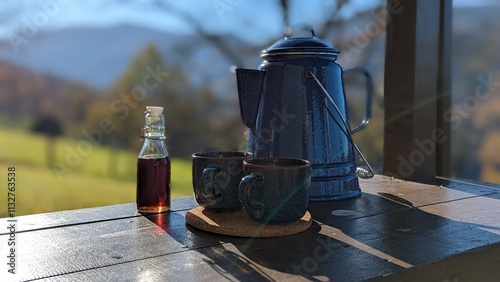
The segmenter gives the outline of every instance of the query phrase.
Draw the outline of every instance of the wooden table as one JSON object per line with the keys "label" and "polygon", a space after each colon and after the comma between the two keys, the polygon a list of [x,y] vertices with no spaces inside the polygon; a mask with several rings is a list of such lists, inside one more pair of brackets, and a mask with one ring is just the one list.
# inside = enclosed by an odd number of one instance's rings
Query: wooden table
{"label": "wooden table", "polygon": [[500,281],[500,188],[493,186],[440,179],[434,179],[431,184],[421,184],[378,176],[361,182],[362,196],[355,199],[333,202],[311,203],[309,209],[315,221],[307,231],[291,236],[275,238],[241,238],[211,234],[186,225],[184,215],[196,205],[191,196],[173,200],[171,212],[146,217],[136,213],[134,204],[129,204],[17,217],[15,240],[16,244],[15,275],[8,273],[9,235],[7,218],[1,220],[0,248],[2,281],[17,280],[65,281],[201,281],[240,280],[275,281],[318,280],[351,281],[371,279],[393,281],[408,279],[412,281]]}

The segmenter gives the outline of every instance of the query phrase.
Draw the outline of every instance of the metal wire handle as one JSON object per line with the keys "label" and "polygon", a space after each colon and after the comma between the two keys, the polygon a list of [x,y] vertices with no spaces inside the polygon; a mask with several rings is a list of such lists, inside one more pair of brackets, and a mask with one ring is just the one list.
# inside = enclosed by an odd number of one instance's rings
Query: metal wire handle
{"label": "metal wire handle", "polygon": [[[321,83],[314,74],[313,72],[309,72],[309,73],[320,87],[323,93],[331,104],[333,105],[345,128],[345,130],[341,128],[341,130],[346,136],[349,140],[365,164],[367,168],[357,167],[356,172],[357,176],[361,178],[366,179],[373,178],[374,174],[373,170],[364,156],[358,147],[354,142],[352,136],[349,126],[346,120],[342,115],[341,111]],[[330,111],[328,111],[331,115]]]}

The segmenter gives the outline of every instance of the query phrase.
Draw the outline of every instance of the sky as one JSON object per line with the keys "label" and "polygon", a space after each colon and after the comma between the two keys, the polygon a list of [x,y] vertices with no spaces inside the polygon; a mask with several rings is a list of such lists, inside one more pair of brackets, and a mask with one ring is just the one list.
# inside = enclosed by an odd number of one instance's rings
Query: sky
{"label": "sky", "polygon": [[[85,1],[69,0],[41,0],[37,1],[15,0],[3,0],[0,4],[0,18],[4,18],[4,22],[0,24],[0,37],[5,38],[27,25],[33,25],[47,31],[78,26],[93,27],[102,27],[120,24],[135,24],[172,33],[184,34],[193,32],[193,26],[172,12],[172,7],[190,15],[199,22],[204,30],[222,34],[227,33],[237,34],[241,38],[245,40],[257,40],[268,41],[267,37],[283,33],[282,15],[279,5],[279,1],[259,0],[215,0],[201,1],[195,0],[173,1],[162,1],[170,7],[160,8],[152,4],[153,0],[135,1],[120,0],[110,1],[89,0]],[[307,1],[292,1],[293,8],[290,17],[291,24],[297,26],[307,24],[313,27],[321,22],[329,13],[334,8],[335,0],[328,1],[322,0],[311,0]],[[347,17],[353,14],[355,10],[374,8],[381,0],[351,0],[351,5],[344,10],[343,15]],[[260,30],[259,34],[245,32],[249,30]]]}
{"label": "sky", "polygon": [[[79,1],[75,0],[2,0],[0,4],[0,37],[5,39],[11,37],[13,33],[19,34],[23,28],[30,25],[40,30],[48,31],[73,27],[103,27],[121,24],[132,24],[176,34],[188,34],[193,32],[193,26],[172,12],[172,8],[176,9],[190,15],[199,22],[204,30],[218,34],[232,33],[247,41],[256,41],[267,42],[270,38],[283,33],[283,27],[282,14],[277,0],[208,0],[204,1],[194,0],[173,1],[173,0],[157,1],[165,4],[164,9],[154,5],[155,0],[112,0],[108,1],[94,0]],[[335,0],[312,0],[304,1],[292,0],[290,19],[292,26],[306,25],[313,27],[320,24],[330,13],[335,6]],[[360,10],[366,10],[374,7],[386,0],[351,0],[350,4],[342,12],[343,17],[348,17]],[[500,1],[490,0],[454,0],[454,6],[495,5],[499,5]]]}

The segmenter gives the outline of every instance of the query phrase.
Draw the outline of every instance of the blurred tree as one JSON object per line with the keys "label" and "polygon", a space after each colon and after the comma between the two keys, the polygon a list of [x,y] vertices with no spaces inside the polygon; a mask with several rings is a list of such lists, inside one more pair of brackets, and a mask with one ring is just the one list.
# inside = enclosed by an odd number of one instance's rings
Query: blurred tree
{"label": "blurred tree", "polygon": [[[108,105],[103,107],[102,115],[112,118],[114,124],[116,128],[107,138],[107,142],[115,146],[124,147],[130,147],[132,140],[139,137],[138,133],[141,129],[146,103],[160,90],[161,83],[164,83],[170,74],[168,73],[162,76],[158,72],[165,72],[164,63],[163,59],[157,49],[153,44],[149,44],[133,58],[127,69],[111,87],[111,95],[112,99]],[[90,118],[96,120],[95,116]]]}
{"label": "blurred tree", "polygon": [[[26,127],[31,127],[31,120],[26,124],[24,124],[25,117],[36,116],[41,116],[45,113],[49,113],[66,122],[81,123],[85,117],[86,108],[92,100],[96,99],[102,96],[99,92],[84,84],[80,83],[72,82],[43,73],[36,73],[25,68],[6,61],[0,61],[0,114],[5,115],[12,118],[13,122],[22,122]],[[70,134],[77,135],[69,127],[65,134]]]}
{"label": "blurred tree", "polygon": [[72,122],[79,124],[85,121],[86,117],[87,110],[93,101],[97,100],[102,99],[102,94],[96,91],[85,85],[79,84],[68,84],[63,86],[65,87],[60,91],[65,93],[64,98],[64,107],[69,110],[64,113],[65,117]]}
{"label": "blurred tree", "polygon": [[42,134],[47,136],[47,141],[46,152],[47,160],[47,164],[49,167],[55,159],[55,145],[56,137],[63,134],[63,130],[62,126],[60,122],[57,118],[48,115],[44,115],[37,118],[34,124],[31,129],[33,132]]}
{"label": "blurred tree", "polygon": [[[139,133],[144,117],[145,105],[155,105],[164,107],[165,122],[167,138],[167,145],[172,156],[183,157],[189,157],[194,150],[210,147],[211,139],[207,138],[210,128],[209,121],[202,111],[201,101],[197,99],[195,89],[186,82],[185,76],[181,70],[168,67],[155,45],[149,44],[133,58],[128,68],[111,88],[111,99],[108,105],[96,107],[92,106],[94,112],[87,114],[88,118],[85,124],[87,128],[96,127],[99,120],[106,116],[111,117],[114,129],[106,138],[105,144],[131,148],[138,145]],[[135,147],[136,151],[141,147]]]}
{"label": "blurred tree", "polygon": [[[107,145],[113,148],[122,148],[128,146],[128,140],[121,140],[119,135],[114,134],[116,128],[121,126],[118,132],[124,132],[123,124],[114,122],[113,115],[110,111],[111,100],[109,99],[102,98],[93,100],[86,109],[85,118],[84,122],[82,124],[81,134],[92,143],[93,146]],[[118,160],[118,156],[114,150],[109,150],[108,167],[108,175],[115,175]]]}

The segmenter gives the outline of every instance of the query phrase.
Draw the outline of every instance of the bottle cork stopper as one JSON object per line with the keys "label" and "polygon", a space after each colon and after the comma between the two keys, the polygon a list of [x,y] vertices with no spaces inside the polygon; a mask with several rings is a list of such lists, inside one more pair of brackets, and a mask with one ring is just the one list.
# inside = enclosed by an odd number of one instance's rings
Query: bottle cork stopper
{"label": "bottle cork stopper", "polygon": [[155,106],[147,106],[146,108],[146,112],[149,112],[151,116],[159,116],[161,115],[163,111],[163,107]]}

